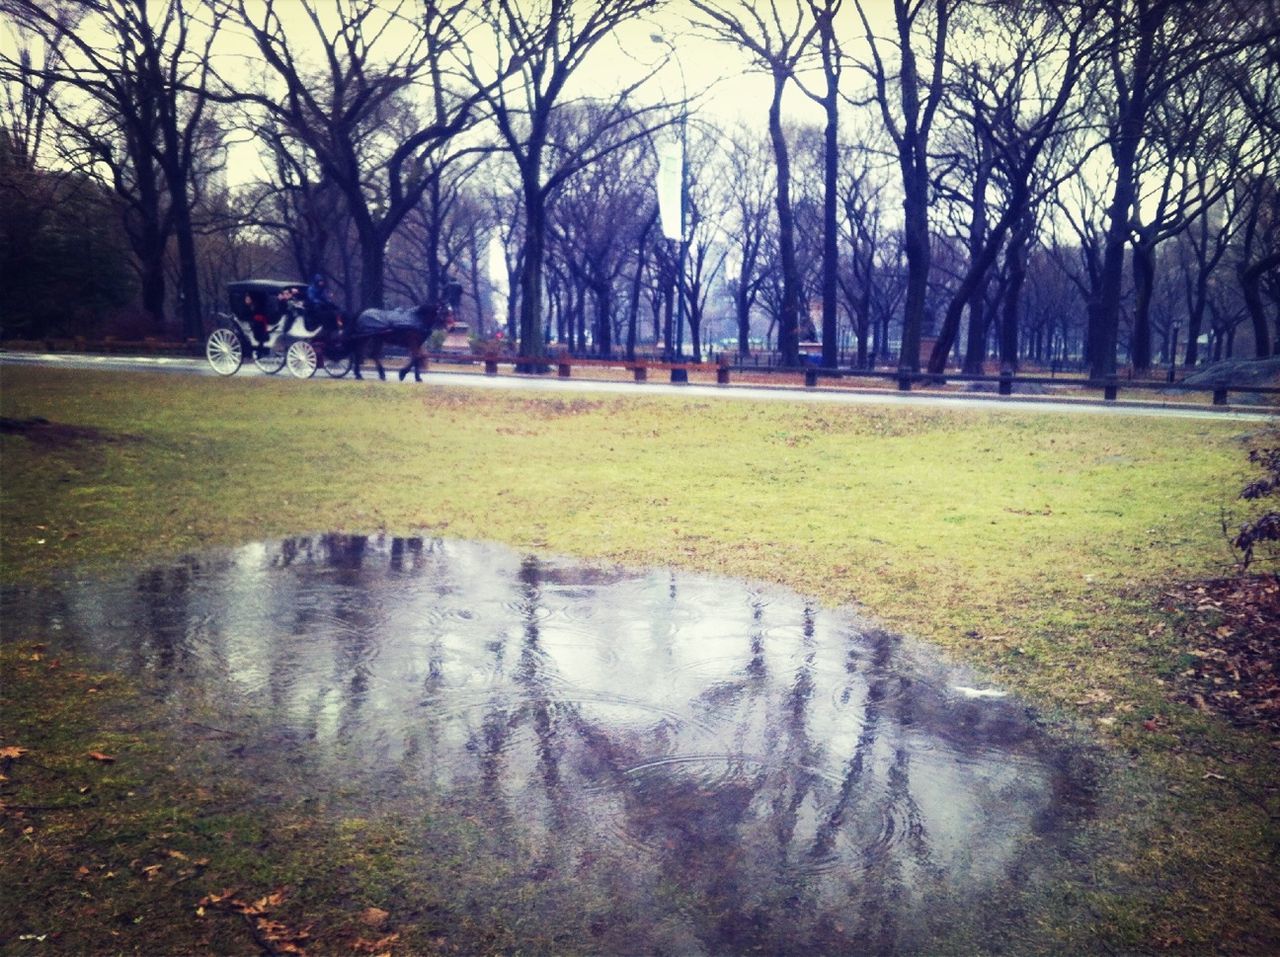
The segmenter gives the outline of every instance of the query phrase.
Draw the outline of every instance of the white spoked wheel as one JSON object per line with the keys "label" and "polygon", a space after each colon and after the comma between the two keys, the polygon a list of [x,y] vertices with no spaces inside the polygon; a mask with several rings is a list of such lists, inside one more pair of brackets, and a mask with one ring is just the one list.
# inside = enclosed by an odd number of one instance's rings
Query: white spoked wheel
{"label": "white spoked wheel", "polygon": [[351,354],[335,355],[326,349],[324,353],[323,364],[324,371],[333,378],[342,378],[351,371],[353,364]]}
{"label": "white spoked wheel", "polygon": [[243,364],[243,354],[240,338],[232,329],[220,327],[213,330],[207,338],[206,347],[206,356],[210,365],[219,375],[228,376],[237,372]]}
{"label": "white spoked wheel", "polygon": [[290,373],[295,377],[304,379],[312,377],[315,373],[318,365],[318,361],[316,351],[310,342],[303,340],[292,342],[288,349],[286,360]]}
{"label": "white spoked wheel", "polygon": [[286,355],[281,346],[278,344],[260,355],[255,352],[254,364],[262,372],[269,375],[278,373],[286,364]]}

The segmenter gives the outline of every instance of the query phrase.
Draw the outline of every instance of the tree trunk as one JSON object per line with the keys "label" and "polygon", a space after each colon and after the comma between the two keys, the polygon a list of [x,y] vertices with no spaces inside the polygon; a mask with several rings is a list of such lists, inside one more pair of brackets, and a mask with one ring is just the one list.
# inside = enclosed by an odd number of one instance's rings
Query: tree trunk
{"label": "tree trunk", "polygon": [[533,170],[521,170],[525,183],[523,192],[526,230],[525,241],[525,252],[520,278],[519,331],[519,354],[521,358],[540,359],[546,355],[541,322],[542,296],[542,276],[545,254],[546,213],[545,198],[537,181],[537,168]]}
{"label": "tree trunk", "polygon": [[1188,309],[1188,339],[1186,347],[1184,366],[1192,369],[1198,362],[1199,339],[1203,326],[1206,307],[1208,287],[1208,273],[1202,269],[1197,271],[1194,293]]}
{"label": "tree trunk", "polygon": [[612,340],[612,305],[611,286],[608,281],[595,283],[594,289],[596,304],[597,350],[601,358],[612,358],[613,347]]}
{"label": "tree trunk", "polygon": [[[1119,323],[1125,250],[1130,235],[1130,215],[1137,195],[1136,154],[1145,129],[1148,104],[1147,89],[1150,78],[1155,36],[1169,6],[1158,4],[1153,12],[1143,4],[1138,16],[1138,42],[1130,78],[1131,84],[1118,108],[1118,120],[1111,148],[1116,174],[1113,196],[1109,209],[1099,293],[1090,333],[1091,353],[1091,373],[1094,378],[1110,378],[1116,374]],[[1124,40],[1117,31],[1113,42],[1118,45]]]}
{"label": "tree trunk", "polygon": [[385,267],[385,246],[379,234],[371,228],[362,229],[357,223],[357,230],[361,256],[361,270],[360,283],[361,297],[360,308],[380,308],[384,305],[383,298],[383,290]]}
{"label": "tree trunk", "polygon": [[1000,351],[1001,373],[1016,373],[1019,365],[1018,347],[1019,343],[1019,309],[1021,289],[1026,275],[1027,248],[1031,225],[1025,217],[1011,232],[1006,257],[1008,278],[1005,289],[1001,319]]}
{"label": "tree trunk", "polygon": [[1154,247],[1144,239],[1139,239],[1132,247],[1132,264],[1135,287],[1134,317],[1130,351],[1134,372],[1144,373],[1150,370],[1151,362],[1151,336],[1150,311],[1155,279],[1155,260]]}
{"label": "tree trunk", "polygon": [[[928,181],[927,172],[922,165],[910,164],[904,180],[904,251],[907,263],[907,275],[903,322],[903,333],[899,362],[899,370],[919,371],[921,338],[931,256],[928,220]],[[910,156],[904,158],[904,163],[910,163]]]}
{"label": "tree trunk", "polygon": [[199,278],[199,266],[195,243],[190,208],[184,179],[176,185],[171,185],[171,200],[174,204],[175,234],[178,250],[179,272],[178,280],[179,292],[179,307],[178,311],[184,337],[196,339],[201,338],[204,332]]}
{"label": "tree trunk", "polygon": [[163,333],[165,322],[166,281],[165,277],[163,244],[157,243],[152,245],[150,251],[140,252],[140,294],[143,310],[147,316],[148,323],[156,333]]}
{"label": "tree trunk", "polygon": [[965,375],[981,375],[984,371],[988,333],[986,309],[987,281],[975,285],[970,295],[967,309],[968,321],[965,352],[962,368]]}
{"label": "tree trunk", "polygon": [[1238,272],[1244,300],[1249,314],[1254,332],[1255,346],[1255,355],[1259,358],[1268,358],[1272,353],[1272,345],[1262,292],[1262,283],[1268,271],[1280,267],[1280,251],[1249,265],[1239,267]]}
{"label": "tree trunk", "polygon": [[769,110],[769,129],[775,155],[777,182],[776,204],[778,213],[779,242],[783,287],[778,342],[781,361],[784,366],[798,366],[799,356],[797,332],[799,301],[798,278],[794,234],[794,218],[790,198],[790,174],[789,153],[782,125],[781,102],[788,74],[775,70],[773,76],[774,91]]}
{"label": "tree trunk", "polygon": [[[838,77],[829,63],[826,67],[827,88],[824,104],[826,115],[824,156],[823,265],[822,365],[827,368],[835,368],[838,364],[838,331],[837,308],[838,280],[838,229],[837,206],[838,152]],[[824,37],[824,61],[829,58],[829,40]]]}

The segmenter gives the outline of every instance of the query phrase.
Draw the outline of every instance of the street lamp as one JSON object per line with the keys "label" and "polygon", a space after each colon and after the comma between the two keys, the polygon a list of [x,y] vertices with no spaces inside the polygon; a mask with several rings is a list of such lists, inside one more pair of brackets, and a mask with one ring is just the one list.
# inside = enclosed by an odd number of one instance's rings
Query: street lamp
{"label": "street lamp", "polygon": [[[649,38],[655,43],[668,47],[671,51],[680,74],[682,85],[682,110],[680,120],[680,178],[679,231],[677,269],[677,324],[676,335],[682,339],[686,307],[684,291],[684,278],[687,243],[686,226],[686,210],[688,203],[688,169],[687,150],[688,88],[681,57],[675,44],[662,34],[653,32]],[[665,349],[669,360],[672,356],[672,336],[669,328],[665,337]]]}

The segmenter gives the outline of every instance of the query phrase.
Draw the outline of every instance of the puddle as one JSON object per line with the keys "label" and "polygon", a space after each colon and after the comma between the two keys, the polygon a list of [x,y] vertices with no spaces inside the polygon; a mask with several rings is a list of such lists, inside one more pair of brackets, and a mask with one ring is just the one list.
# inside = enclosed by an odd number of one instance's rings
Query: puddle
{"label": "puddle", "polygon": [[[595,568],[519,554],[496,545],[414,538],[318,536],[218,552],[109,580],[83,579],[44,589],[8,587],[0,595],[6,641],[24,637],[14,623],[147,682],[177,707],[194,692],[221,705],[234,759],[262,762],[264,788],[299,788],[339,816],[409,808],[478,823],[485,838],[468,846],[451,906],[454,919],[479,919],[493,908],[529,909],[530,926],[567,928],[563,949],[603,952],[905,952],[934,950],[961,921],[980,921],[991,935],[1019,919],[1009,894],[1059,861],[1092,798],[1079,755],[1045,737],[1017,699],[937,660],[937,652],[870,628],[848,613],[822,610],[789,591],[703,576]],[[457,844],[442,834],[438,845],[403,850],[436,869]]]}

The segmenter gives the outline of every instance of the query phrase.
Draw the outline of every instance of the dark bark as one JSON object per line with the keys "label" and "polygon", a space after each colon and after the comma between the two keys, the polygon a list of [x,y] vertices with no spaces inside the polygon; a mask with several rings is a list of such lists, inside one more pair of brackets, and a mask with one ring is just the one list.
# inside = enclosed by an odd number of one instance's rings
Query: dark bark
{"label": "dark bark", "polygon": [[900,68],[897,85],[901,118],[896,120],[889,102],[890,82],[874,32],[860,2],[858,11],[871,47],[876,100],[895,146],[903,187],[903,248],[907,265],[907,275],[899,369],[915,372],[920,370],[920,347],[931,255],[928,213],[930,187],[928,145],[932,124],[943,93],[942,78],[949,20],[953,0],[937,0],[931,5],[935,15],[929,78],[922,84],[912,40],[913,28],[924,5],[913,6],[905,0],[894,0],[893,5]]}
{"label": "dark bark", "polygon": [[1155,250],[1153,243],[1140,237],[1132,246],[1132,264],[1135,294],[1134,315],[1130,349],[1131,359],[1135,372],[1143,373],[1149,371],[1152,359],[1150,311],[1156,273]]}
{"label": "dark bark", "polygon": [[775,69],[773,73],[773,93],[769,110],[769,130],[775,157],[777,182],[775,199],[778,218],[780,262],[782,271],[782,299],[779,320],[778,346],[781,362],[785,367],[799,364],[798,335],[799,283],[795,244],[794,215],[790,198],[790,162],[789,151],[782,125],[781,100],[790,71]]}
{"label": "dark bark", "polygon": [[1029,217],[1024,217],[1011,231],[1006,256],[1006,282],[1003,297],[1000,327],[1000,363],[1001,373],[1016,373],[1019,366],[1019,314],[1021,291],[1026,275],[1027,251],[1032,225]]}
{"label": "dark bark", "polygon": [[542,275],[545,256],[546,226],[545,196],[538,182],[538,174],[522,171],[524,182],[523,196],[526,230],[523,261],[520,276],[519,337],[521,358],[536,359],[546,355],[541,318],[542,300]]}
{"label": "dark bark", "polygon": [[[982,327],[981,295],[985,292],[986,272],[994,260],[993,256],[984,261],[983,250],[987,242],[987,203],[986,196],[991,175],[990,149],[980,128],[975,130],[975,144],[976,150],[968,241],[968,249],[970,260],[969,273],[960,290],[955,293],[945,314],[928,366],[930,372],[941,373],[958,334],[962,313],[967,307],[970,327],[969,346],[973,344],[975,326]],[[966,359],[971,357],[967,351]]]}
{"label": "dark bark", "polygon": [[1259,358],[1268,358],[1273,352],[1271,333],[1265,312],[1265,304],[1263,298],[1263,281],[1269,271],[1280,268],[1280,250],[1247,265],[1242,264],[1238,269],[1239,279],[1246,308],[1254,331],[1255,355]]}
{"label": "dark bark", "polygon": [[822,366],[834,369],[838,363],[839,349],[837,304],[839,261],[838,210],[838,174],[839,170],[838,115],[841,54],[836,37],[834,19],[841,5],[840,0],[826,0],[823,4],[810,0],[810,8],[817,26],[825,89],[819,100],[825,115],[824,138],[823,249],[822,254]]}

